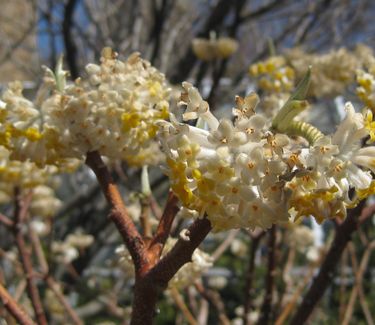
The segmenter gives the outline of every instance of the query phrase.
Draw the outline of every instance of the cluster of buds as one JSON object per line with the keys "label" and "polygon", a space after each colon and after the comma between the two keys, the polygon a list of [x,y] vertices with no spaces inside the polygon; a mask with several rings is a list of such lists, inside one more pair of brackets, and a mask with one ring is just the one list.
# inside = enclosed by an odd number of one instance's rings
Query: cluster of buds
{"label": "cluster of buds", "polygon": [[94,237],[88,234],[84,234],[81,230],[77,230],[76,232],[67,236],[65,240],[60,242],[56,241],[52,243],[52,251],[54,254],[54,258],[58,261],[67,264],[71,262],[79,256],[80,251],[85,249],[92,245],[94,241]]}
{"label": "cluster of buds", "polygon": [[309,95],[318,97],[335,96],[342,94],[345,90],[355,79],[355,72],[363,63],[356,51],[354,53],[342,48],[343,49],[333,50],[324,54],[315,54],[307,53],[300,49],[294,49],[287,52],[285,56],[290,66],[294,69],[297,78],[301,78],[305,72],[307,66],[313,66],[313,71],[309,91]]}
{"label": "cluster of buds", "polygon": [[[295,121],[294,117],[306,107],[305,101],[301,100],[302,94],[306,93],[309,79],[308,74],[298,88],[270,124],[263,116],[254,112],[259,99],[255,93],[244,98],[236,97],[236,106],[233,111],[235,120],[223,119],[219,121],[210,111],[208,103],[203,100],[197,89],[187,82],[183,84],[184,90],[181,96],[181,105],[187,106],[182,118],[186,121],[198,118],[197,125],[205,127],[195,127],[178,121],[171,117],[171,122],[162,122],[161,139],[167,158],[166,172],[171,180],[171,186],[185,208],[192,211],[190,215],[200,218],[206,215],[213,227],[214,232],[234,228],[268,228],[273,224],[282,224],[299,217],[312,215],[320,222],[327,218],[336,216],[345,217],[347,208],[352,207],[361,199],[373,193],[375,188],[370,171],[375,172],[375,147],[361,147],[362,142],[372,131],[367,126],[365,116],[356,112],[350,103],[346,104],[347,116],[339,125],[335,134],[326,136],[312,126],[300,121]],[[350,189],[356,190],[354,198],[349,196]]]}
{"label": "cluster of buds", "polygon": [[294,88],[295,80],[295,73],[294,69],[289,66],[286,61],[284,57],[280,56],[273,56],[265,61],[259,62],[250,66],[249,71],[251,76],[259,78],[258,84],[260,88],[268,93],[288,93]]}
{"label": "cluster of buds", "polygon": [[217,59],[226,59],[230,57],[238,48],[238,43],[235,39],[227,37],[221,37],[217,38],[215,33],[211,33],[209,39],[197,38],[193,39],[192,44],[192,48],[195,55],[200,59],[204,61],[211,61]]}
{"label": "cluster of buds", "polygon": [[367,107],[373,112],[375,112],[375,77],[374,79],[375,71],[375,65],[374,65],[367,71],[359,69],[357,72],[357,80],[358,86],[356,90],[356,92],[358,96]]}
{"label": "cluster of buds", "polygon": [[0,147],[0,204],[6,204],[11,202],[14,196],[16,187],[20,190],[27,191],[32,190],[33,194],[30,210],[32,216],[47,217],[54,215],[61,205],[61,201],[57,199],[53,188],[54,178],[58,171],[55,166],[48,166],[41,169],[33,163],[28,161],[23,162],[11,160],[10,158],[10,153],[5,147]]}

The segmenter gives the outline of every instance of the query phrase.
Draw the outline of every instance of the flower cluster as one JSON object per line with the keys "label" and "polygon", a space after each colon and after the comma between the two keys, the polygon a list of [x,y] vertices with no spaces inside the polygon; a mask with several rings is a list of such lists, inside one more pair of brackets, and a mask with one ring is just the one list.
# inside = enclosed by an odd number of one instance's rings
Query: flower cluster
{"label": "flower cluster", "polygon": [[216,35],[212,32],[209,39],[197,38],[193,39],[192,44],[192,48],[195,55],[200,59],[204,61],[211,61],[217,59],[225,59],[230,57],[238,48],[239,44],[235,39],[227,37],[222,37],[216,38]]}
{"label": "flower cluster", "polygon": [[274,93],[280,93],[289,92],[293,89],[295,80],[295,73],[294,69],[289,66],[286,61],[284,57],[280,56],[273,56],[265,61],[259,62],[250,66],[249,71],[251,76],[260,78],[258,84],[261,89],[267,92]]}
{"label": "flower cluster", "polygon": [[54,190],[50,185],[53,185],[53,177],[57,172],[57,168],[53,166],[49,166],[42,169],[37,167],[33,162],[23,162],[11,160],[9,159],[10,153],[6,148],[0,146],[0,204],[6,204],[12,201],[16,188],[25,191],[32,189],[33,193],[30,211],[32,216],[49,217],[55,213],[61,205],[61,201],[56,198]]}
{"label": "flower cluster", "polygon": [[71,262],[79,256],[79,251],[88,248],[94,241],[94,237],[88,234],[84,234],[81,230],[77,230],[75,233],[68,235],[66,239],[60,243],[56,241],[52,243],[52,251],[54,254],[54,258],[58,261],[67,264]]}
{"label": "flower cluster", "polygon": [[[191,215],[200,217],[207,215],[215,231],[244,227],[254,229],[255,227],[268,228],[273,224],[287,223],[291,216],[296,218],[312,215],[319,221],[334,216],[345,216],[347,207],[355,205],[357,201],[373,193],[374,185],[370,171],[375,171],[375,148],[369,147],[361,148],[361,140],[369,135],[364,116],[355,112],[351,104],[347,104],[347,115],[333,135],[324,137],[319,132],[310,145],[302,139],[276,132],[277,125],[270,126],[264,117],[254,112],[259,99],[255,93],[243,98],[237,96],[234,111],[235,121],[225,119],[219,120],[210,112],[208,103],[202,99],[197,89],[188,83],[183,83],[184,91],[181,95],[181,104],[187,107],[182,119],[189,120],[199,118],[198,125],[204,121],[208,129],[200,128],[179,122],[172,117],[170,122],[161,122],[163,128],[160,133],[163,148],[167,156],[166,172],[171,181],[171,187],[186,209],[192,210]],[[357,197],[353,199],[349,197],[349,191],[353,187],[357,192]],[[298,127],[300,123],[290,123]]]}
{"label": "flower cluster", "polygon": [[168,118],[168,102],[169,92],[163,75],[148,62],[140,58],[138,53],[134,53],[125,61],[120,61],[111,49],[106,48],[102,51],[101,65],[90,64],[86,66],[87,80],[78,79],[72,84],[66,84],[65,79],[66,74],[61,67],[54,73],[47,68],[44,81],[34,102],[29,101],[23,97],[20,83],[12,83],[3,95],[0,110],[0,144],[9,149],[13,159],[33,161],[42,166],[46,164],[61,165],[73,158],[82,160],[88,152],[97,150],[102,155],[112,159],[131,159],[137,163],[136,155],[153,141],[157,132],[156,120]]}
{"label": "flower cluster", "polygon": [[375,65],[374,65],[367,70],[369,71],[367,71],[360,69],[357,72],[357,80],[358,86],[356,90],[356,92],[358,96],[366,106],[372,110],[372,112],[375,112],[375,77],[374,79],[375,71]]}
{"label": "flower cluster", "polygon": [[285,54],[286,57],[290,65],[295,71],[298,78],[302,77],[306,70],[307,66],[311,65],[313,68],[309,93],[310,95],[318,97],[331,96],[335,96],[343,93],[346,87],[355,80],[355,72],[363,63],[358,57],[357,52],[350,52],[345,49],[333,50],[325,54],[311,54],[301,50],[302,49],[293,49]]}

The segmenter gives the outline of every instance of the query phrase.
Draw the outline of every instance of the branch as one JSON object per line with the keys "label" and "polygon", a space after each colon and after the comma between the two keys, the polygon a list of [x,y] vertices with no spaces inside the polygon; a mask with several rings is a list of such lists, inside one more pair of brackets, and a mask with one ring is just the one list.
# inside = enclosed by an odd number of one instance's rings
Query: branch
{"label": "branch", "polygon": [[[214,7],[211,12],[209,16],[201,30],[197,33],[197,37],[208,37],[210,31],[214,30],[216,27],[221,25],[225,18],[229,13],[235,1],[219,0]],[[194,67],[197,59],[193,52],[191,47],[189,47],[187,52],[176,65],[177,65],[172,76],[170,76],[170,81],[173,83],[178,83],[186,79],[189,74]]]}
{"label": "branch", "polygon": [[13,221],[9,218],[3,214],[1,212],[0,214],[0,223],[1,223],[7,227],[13,227],[14,225]]}
{"label": "branch", "polygon": [[[357,207],[349,211],[349,213],[345,220],[337,229],[334,239],[322,265],[318,274],[315,278],[310,288],[304,297],[302,302],[290,323],[290,325],[295,325],[304,324],[311,314],[316,305],[320,300],[329,284],[332,283],[335,269],[348,242],[351,240],[351,236],[356,230],[361,223],[365,221],[365,214],[361,214],[365,202],[363,200]],[[367,218],[371,215],[367,214]]]}
{"label": "branch", "polygon": [[252,305],[253,293],[254,295],[253,281],[255,273],[255,262],[256,252],[258,248],[261,239],[266,232],[262,231],[253,236],[251,236],[252,240],[248,267],[246,277],[245,289],[244,298],[244,304],[243,325],[250,325],[250,321],[248,317],[249,312],[251,311]]}
{"label": "branch", "polygon": [[182,297],[176,288],[171,288],[170,291],[172,297],[175,303],[181,311],[184,317],[190,325],[198,325],[198,324],[194,317],[186,305]]}
{"label": "branch", "polygon": [[219,245],[211,255],[213,262],[217,261],[231,244],[237,235],[239,233],[240,229],[233,229],[229,231],[227,236],[225,240]]}
{"label": "branch", "polygon": [[157,228],[156,233],[149,246],[149,250],[154,253],[157,258],[159,258],[161,254],[166,241],[167,240],[171,230],[172,224],[176,215],[179,210],[178,204],[178,198],[171,191],[168,196],[167,202],[163,213]]}
{"label": "branch", "polygon": [[17,188],[15,191],[15,211],[13,231],[15,238],[16,243],[19,253],[23,269],[26,277],[27,283],[27,287],[28,295],[32,303],[32,304],[38,324],[43,325],[47,325],[47,321],[41,301],[41,300],[35,281],[34,276],[34,272],[31,259],[30,252],[27,248],[22,230],[22,227],[27,216],[29,206],[31,202],[31,192],[24,200],[22,197],[20,192]]}
{"label": "branch", "polygon": [[121,235],[134,263],[137,277],[141,273],[146,271],[149,263],[144,253],[145,244],[135,225],[129,215],[118,189],[113,180],[109,172],[107,167],[102,160],[100,154],[96,151],[87,153],[86,163],[94,172],[111,209],[109,217],[114,223]]}
{"label": "branch", "polygon": [[167,15],[168,11],[170,12],[171,8],[168,8],[174,3],[167,0],[162,0],[161,3],[160,8],[157,8],[157,2],[152,2],[153,6],[154,16],[154,22],[152,28],[152,32],[149,38],[149,42],[153,42],[153,47],[151,56],[150,60],[151,64],[155,65],[155,61],[158,56],[161,42],[161,38],[165,21],[167,20]]}
{"label": "branch", "polygon": [[347,325],[350,323],[352,316],[357,297],[358,295],[365,316],[366,318],[367,324],[372,325],[374,324],[372,317],[363,294],[362,281],[363,275],[366,270],[370,257],[372,250],[375,249],[375,240],[368,244],[363,255],[359,267],[356,257],[355,251],[353,245],[349,245],[349,250],[351,255],[352,263],[352,267],[355,273],[355,281],[345,313],[343,318],[342,325]]}
{"label": "branch", "polygon": [[62,305],[71,319],[74,324],[78,325],[82,325],[84,324],[82,320],[81,320],[76,312],[71,306],[64,295],[63,294],[60,290],[60,288],[59,284],[51,275],[47,275],[45,279],[48,286],[51,289],[55,295],[57,299]]}
{"label": "branch", "polygon": [[167,287],[169,281],[184,264],[191,261],[193,252],[204,239],[212,228],[208,219],[196,219],[186,232],[188,239],[184,238],[180,238],[170,252],[146,273],[141,274],[136,281],[134,291],[134,297],[132,315],[131,325],[139,325],[152,324],[156,302],[159,294]]}
{"label": "branch", "polygon": [[10,295],[6,289],[5,289],[1,283],[0,284],[0,297],[2,302],[4,306],[7,310],[20,324],[25,325],[36,325],[33,321],[29,316],[17,303]]}
{"label": "branch", "polygon": [[209,302],[211,306],[215,308],[219,318],[220,322],[221,325],[230,325],[231,323],[227,316],[225,312],[225,306],[218,292],[204,288],[204,287],[201,283],[197,282],[196,282],[194,286],[202,297],[208,302]]}
{"label": "branch", "polygon": [[241,23],[245,22],[245,21],[253,19],[263,15],[267,13],[273,9],[275,9],[280,6],[283,5],[284,2],[287,2],[284,0],[275,0],[263,6],[252,12],[248,13],[248,14],[241,17],[240,20]]}
{"label": "branch", "polygon": [[35,251],[39,266],[44,275],[44,278],[48,286],[54,293],[57,299],[65,309],[72,321],[76,325],[83,325],[83,321],[79,317],[75,311],[71,306],[65,297],[61,292],[59,283],[55,280],[51,274],[49,274],[49,268],[41,243],[39,237],[35,231],[30,227],[29,234],[33,247]]}
{"label": "branch", "polygon": [[166,255],[150,272],[149,276],[157,282],[166,285],[169,281],[183,265],[191,261],[192,255],[195,250],[205,238],[212,228],[209,220],[205,218],[195,220],[186,232],[186,236],[190,239],[180,238],[172,249]]}
{"label": "branch", "polygon": [[67,62],[72,78],[74,79],[78,78],[79,74],[79,70],[77,64],[77,48],[74,42],[72,35],[73,18],[74,12],[77,2],[77,0],[69,0],[64,8],[64,16],[62,28],[64,42],[65,48],[65,53]]}
{"label": "branch", "polygon": [[268,324],[272,307],[272,301],[273,295],[275,274],[276,262],[275,260],[276,256],[275,252],[276,248],[276,227],[277,226],[273,225],[268,234],[269,235],[268,248],[268,264],[265,284],[266,288],[263,304],[261,310],[261,316],[259,320],[259,324]]}

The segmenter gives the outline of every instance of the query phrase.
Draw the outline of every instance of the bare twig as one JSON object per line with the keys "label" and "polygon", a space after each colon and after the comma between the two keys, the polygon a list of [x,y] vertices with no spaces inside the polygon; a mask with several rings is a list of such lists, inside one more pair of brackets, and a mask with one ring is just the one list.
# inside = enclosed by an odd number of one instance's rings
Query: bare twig
{"label": "bare twig", "polygon": [[64,10],[63,29],[63,35],[65,48],[65,52],[66,58],[71,75],[73,79],[77,79],[79,75],[79,71],[77,63],[77,49],[73,39],[72,30],[73,22],[72,24],[75,8],[78,0],[69,0],[65,6]]}
{"label": "bare twig", "polygon": [[304,289],[308,284],[310,282],[317,265],[318,265],[320,261],[318,260],[310,265],[309,269],[307,273],[303,279],[301,284],[298,286],[290,300],[278,317],[275,322],[275,325],[281,325],[286,324],[286,320],[290,313],[294,310],[299,298],[301,295]]}
{"label": "bare twig", "polygon": [[237,235],[239,231],[239,229],[233,229],[231,230],[230,230],[226,238],[215,250],[211,255],[213,262],[217,261],[220,257],[232,243],[234,239]]}
{"label": "bare twig", "polygon": [[368,244],[365,251],[363,255],[359,267],[356,259],[354,248],[351,244],[349,247],[349,251],[351,255],[352,261],[352,266],[355,272],[355,281],[343,319],[341,325],[348,325],[350,322],[352,317],[353,311],[357,296],[359,296],[361,305],[366,318],[367,324],[373,325],[374,323],[370,312],[367,304],[364,298],[362,287],[362,278],[368,264],[371,252],[375,247],[375,240]]}
{"label": "bare twig", "polygon": [[137,279],[135,284],[132,319],[131,325],[139,325],[152,324],[152,320],[154,315],[154,310],[158,295],[162,290],[166,288],[169,281],[183,265],[191,260],[193,252],[205,238],[211,229],[211,225],[209,221],[205,219],[198,219],[190,226],[186,232],[187,238],[180,238],[172,249],[147,273]]}
{"label": "bare twig", "polygon": [[25,325],[35,325],[35,324],[31,318],[27,314],[17,303],[11,296],[1,283],[0,284],[0,297],[2,302],[4,306],[7,310],[20,324]]}
{"label": "bare twig", "polygon": [[190,325],[198,325],[198,324],[194,317],[186,305],[182,297],[176,288],[171,288],[170,291],[175,303],[181,311],[183,313],[184,317]]}
{"label": "bare twig", "polygon": [[197,282],[196,281],[195,286],[195,287],[202,297],[208,301],[215,309],[218,314],[219,320],[220,320],[220,324],[225,325],[230,325],[231,323],[225,312],[225,306],[218,292],[204,288],[204,287],[201,283]]}
{"label": "bare twig", "polygon": [[60,285],[58,283],[51,275],[47,275],[45,279],[48,286],[53,292],[55,295],[57,299],[62,305],[66,311],[73,322],[74,324],[78,325],[82,325],[84,324],[75,311],[71,306],[64,295],[63,294],[60,289]]}
{"label": "bare twig", "polygon": [[272,301],[273,295],[275,274],[276,264],[275,258],[276,256],[275,252],[276,248],[276,227],[274,224],[268,233],[269,237],[268,246],[268,262],[266,278],[265,284],[266,288],[263,304],[261,310],[261,315],[259,320],[259,324],[268,324],[271,315],[272,307]]}
{"label": "bare twig", "polygon": [[254,291],[253,286],[253,282],[255,271],[255,259],[257,250],[261,239],[266,232],[262,231],[254,235],[250,234],[251,239],[252,237],[251,244],[248,266],[246,275],[246,279],[244,297],[244,310],[243,321],[244,325],[249,325],[248,315],[251,309]]}
{"label": "bare twig", "polygon": [[314,308],[321,298],[326,289],[333,279],[335,269],[347,244],[351,239],[351,235],[355,232],[358,226],[368,218],[371,214],[367,214],[362,210],[365,203],[363,200],[357,207],[349,211],[348,215],[343,223],[337,228],[335,237],[317,276],[315,278],[310,288],[304,297],[302,302],[290,323],[290,325],[295,325],[304,324],[311,314]]}
{"label": "bare twig", "polygon": [[1,223],[6,226],[9,227],[13,227],[14,225],[13,221],[9,218],[1,213],[0,214],[0,223]]}
{"label": "bare twig", "polygon": [[43,325],[47,325],[47,321],[38,290],[35,281],[35,276],[33,268],[29,249],[27,249],[25,240],[22,231],[22,227],[27,216],[29,206],[31,202],[31,192],[26,198],[22,198],[20,191],[16,188],[15,195],[15,201],[14,224],[13,231],[15,238],[21,261],[26,278],[27,282],[27,288],[28,294],[33,306],[38,324]]}
{"label": "bare twig", "polygon": [[64,295],[61,293],[59,284],[53,277],[49,272],[49,267],[43,251],[43,249],[39,238],[35,231],[30,227],[29,236],[30,234],[31,241],[37,257],[38,262],[44,275],[44,278],[48,286],[52,291],[55,295],[58,300],[62,305],[71,319],[74,324],[79,325],[83,325],[83,321],[79,317],[75,311],[71,306]]}

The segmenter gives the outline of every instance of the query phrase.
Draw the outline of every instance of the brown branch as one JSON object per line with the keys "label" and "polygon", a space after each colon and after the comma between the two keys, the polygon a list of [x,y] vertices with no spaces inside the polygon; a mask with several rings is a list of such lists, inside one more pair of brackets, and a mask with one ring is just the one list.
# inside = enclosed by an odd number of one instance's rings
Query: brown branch
{"label": "brown branch", "polygon": [[60,290],[60,287],[58,283],[51,275],[47,275],[45,279],[46,282],[48,286],[53,292],[55,295],[57,299],[62,305],[68,314],[74,324],[78,325],[82,325],[84,324],[82,320],[80,319],[78,315],[68,302],[66,298]]}
{"label": "brown branch", "polygon": [[22,265],[27,282],[27,291],[33,307],[38,324],[43,325],[47,325],[47,321],[41,301],[41,300],[35,281],[35,276],[32,264],[30,250],[26,248],[26,243],[22,231],[22,227],[27,216],[29,206],[31,202],[31,193],[23,199],[19,190],[17,188],[15,191],[15,203],[14,222],[13,231],[15,238],[16,243],[19,253]]}
{"label": "brown branch", "polygon": [[153,253],[157,257],[159,258],[161,254],[166,241],[167,240],[171,230],[172,224],[176,215],[179,210],[178,205],[178,198],[172,193],[174,192],[169,192],[167,202],[163,213],[157,228],[156,233],[149,246],[149,251]]}
{"label": "brown branch", "polygon": [[0,223],[1,223],[6,226],[8,227],[12,227],[14,226],[14,222],[9,218],[3,214],[1,212],[0,215]]}
{"label": "brown branch", "polygon": [[302,280],[300,285],[295,290],[290,300],[280,314],[276,320],[274,324],[275,325],[281,325],[286,324],[286,320],[290,313],[294,310],[297,303],[304,289],[308,284],[311,280],[311,278],[313,275],[319,262],[319,260],[316,262],[314,262],[310,264],[309,269],[305,276]]}
{"label": "brown branch", "polygon": [[258,324],[268,324],[270,316],[272,309],[272,305],[274,286],[276,263],[276,259],[275,261],[276,256],[275,252],[276,248],[276,227],[274,224],[268,233],[269,237],[268,246],[268,262],[266,278],[265,284],[266,288],[263,304],[261,310],[261,314]]}
{"label": "brown branch", "polygon": [[0,297],[2,302],[4,306],[7,310],[20,324],[25,325],[36,325],[33,321],[29,316],[17,303],[11,296],[1,283],[0,284]]}
{"label": "brown branch", "polygon": [[144,253],[145,244],[134,223],[128,213],[119,191],[110,174],[107,167],[102,160],[100,154],[96,151],[87,153],[86,163],[94,172],[111,209],[109,217],[114,223],[121,235],[134,263],[137,277],[141,273],[147,271],[149,264],[146,256]]}
{"label": "brown branch", "polygon": [[249,325],[250,319],[249,321],[248,315],[251,310],[253,301],[254,290],[253,285],[253,281],[255,273],[255,262],[256,252],[258,248],[261,239],[266,232],[262,231],[251,237],[252,239],[249,259],[247,272],[246,275],[246,279],[244,297],[244,304],[243,325]]}
{"label": "brown branch", "polygon": [[184,264],[190,262],[194,251],[205,238],[212,228],[209,220],[205,218],[195,220],[193,224],[188,229],[185,235],[190,239],[180,238],[175,245],[157,265],[150,271],[150,277],[154,278],[158,282],[167,284],[168,282]]}
{"label": "brown branch", "polygon": [[181,295],[176,288],[171,288],[170,290],[172,298],[178,307],[181,311],[184,317],[190,325],[198,325],[198,324],[194,317],[186,305]]}
{"label": "brown branch", "polygon": [[[366,220],[366,214],[361,214],[365,202],[363,200],[357,207],[349,211],[348,215],[343,223],[338,226],[334,239],[327,254],[318,274],[315,278],[310,288],[304,297],[302,302],[290,323],[290,325],[295,325],[304,324],[323,295],[326,289],[333,280],[334,271],[347,244],[351,239],[351,235],[355,232],[359,225]],[[371,216],[367,213],[367,217]]]}
{"label": "brown branch", "polygon": [[364,298],[363,290],[362,285],[362,279],[363,275],[366,270],[372,250],[375,249],[375,241],[368,244],[363,255],[359,267],[355,253],[354,246],[349,244],[349,251],[351,256],[352,262],[352,267],[355,273],[355,281],[350,297],[349,302],[345,311],[345,314],[343,318],[342,325],[348,325],[350,322],[352,317],[353,311],[356,301],[358,295],[364,314],[366,318],[367,324],[373,325],[374,323],[370,312],[367,304]]}
{"label": "brown branch", "polygon": [[217,261],[232,243],[234,239],[237,235],[239,233],[240,229],[233,229],[229,231],[227,236],[225,240],[219,245],[211,255],[212,260],[213,262]]}
{"label": "brown branch", "polygon": [[180,238],[170,252],[163,258],[147,273],[137,279],[135,284],[132,317],[131,325],[141,325],[152,324],[153,317],[158,294],[166,288],[169,281],[184,264],[191,261],[192,255],[194,251],[205,238],[212,228],[208,219],[196,219],[193,224],[187,229],[186,234],[187,238]]}
{"label": "brown branch", "polygon": [[48,286],[52,291],[55,295],[57,299],[62,305],[71,319],[74,324],[79,325],[83,325],[83,321],[79,317],[75,311],[71,306],[65,297],[61,292],[59,288],[60,287],[59,283],[55,280],[51,274],[49,274],[49,268],[39,237],[35,231],[30,227],[29,235],[34,249],[37,257],[38,263],[44,275],[44,278]]}
{"label": "brown branch", "polygon": [[218,315],[220,322],[220,324],[225,325],[230,325],[231,323],[229,319],[225,313],[225,306],[218,292],[204,288],[204,287],[201,283],[197,282],[196,281],[195,286],[195,287],[201,296],[208,302],[209,302],[212,307],[214,307]]}

